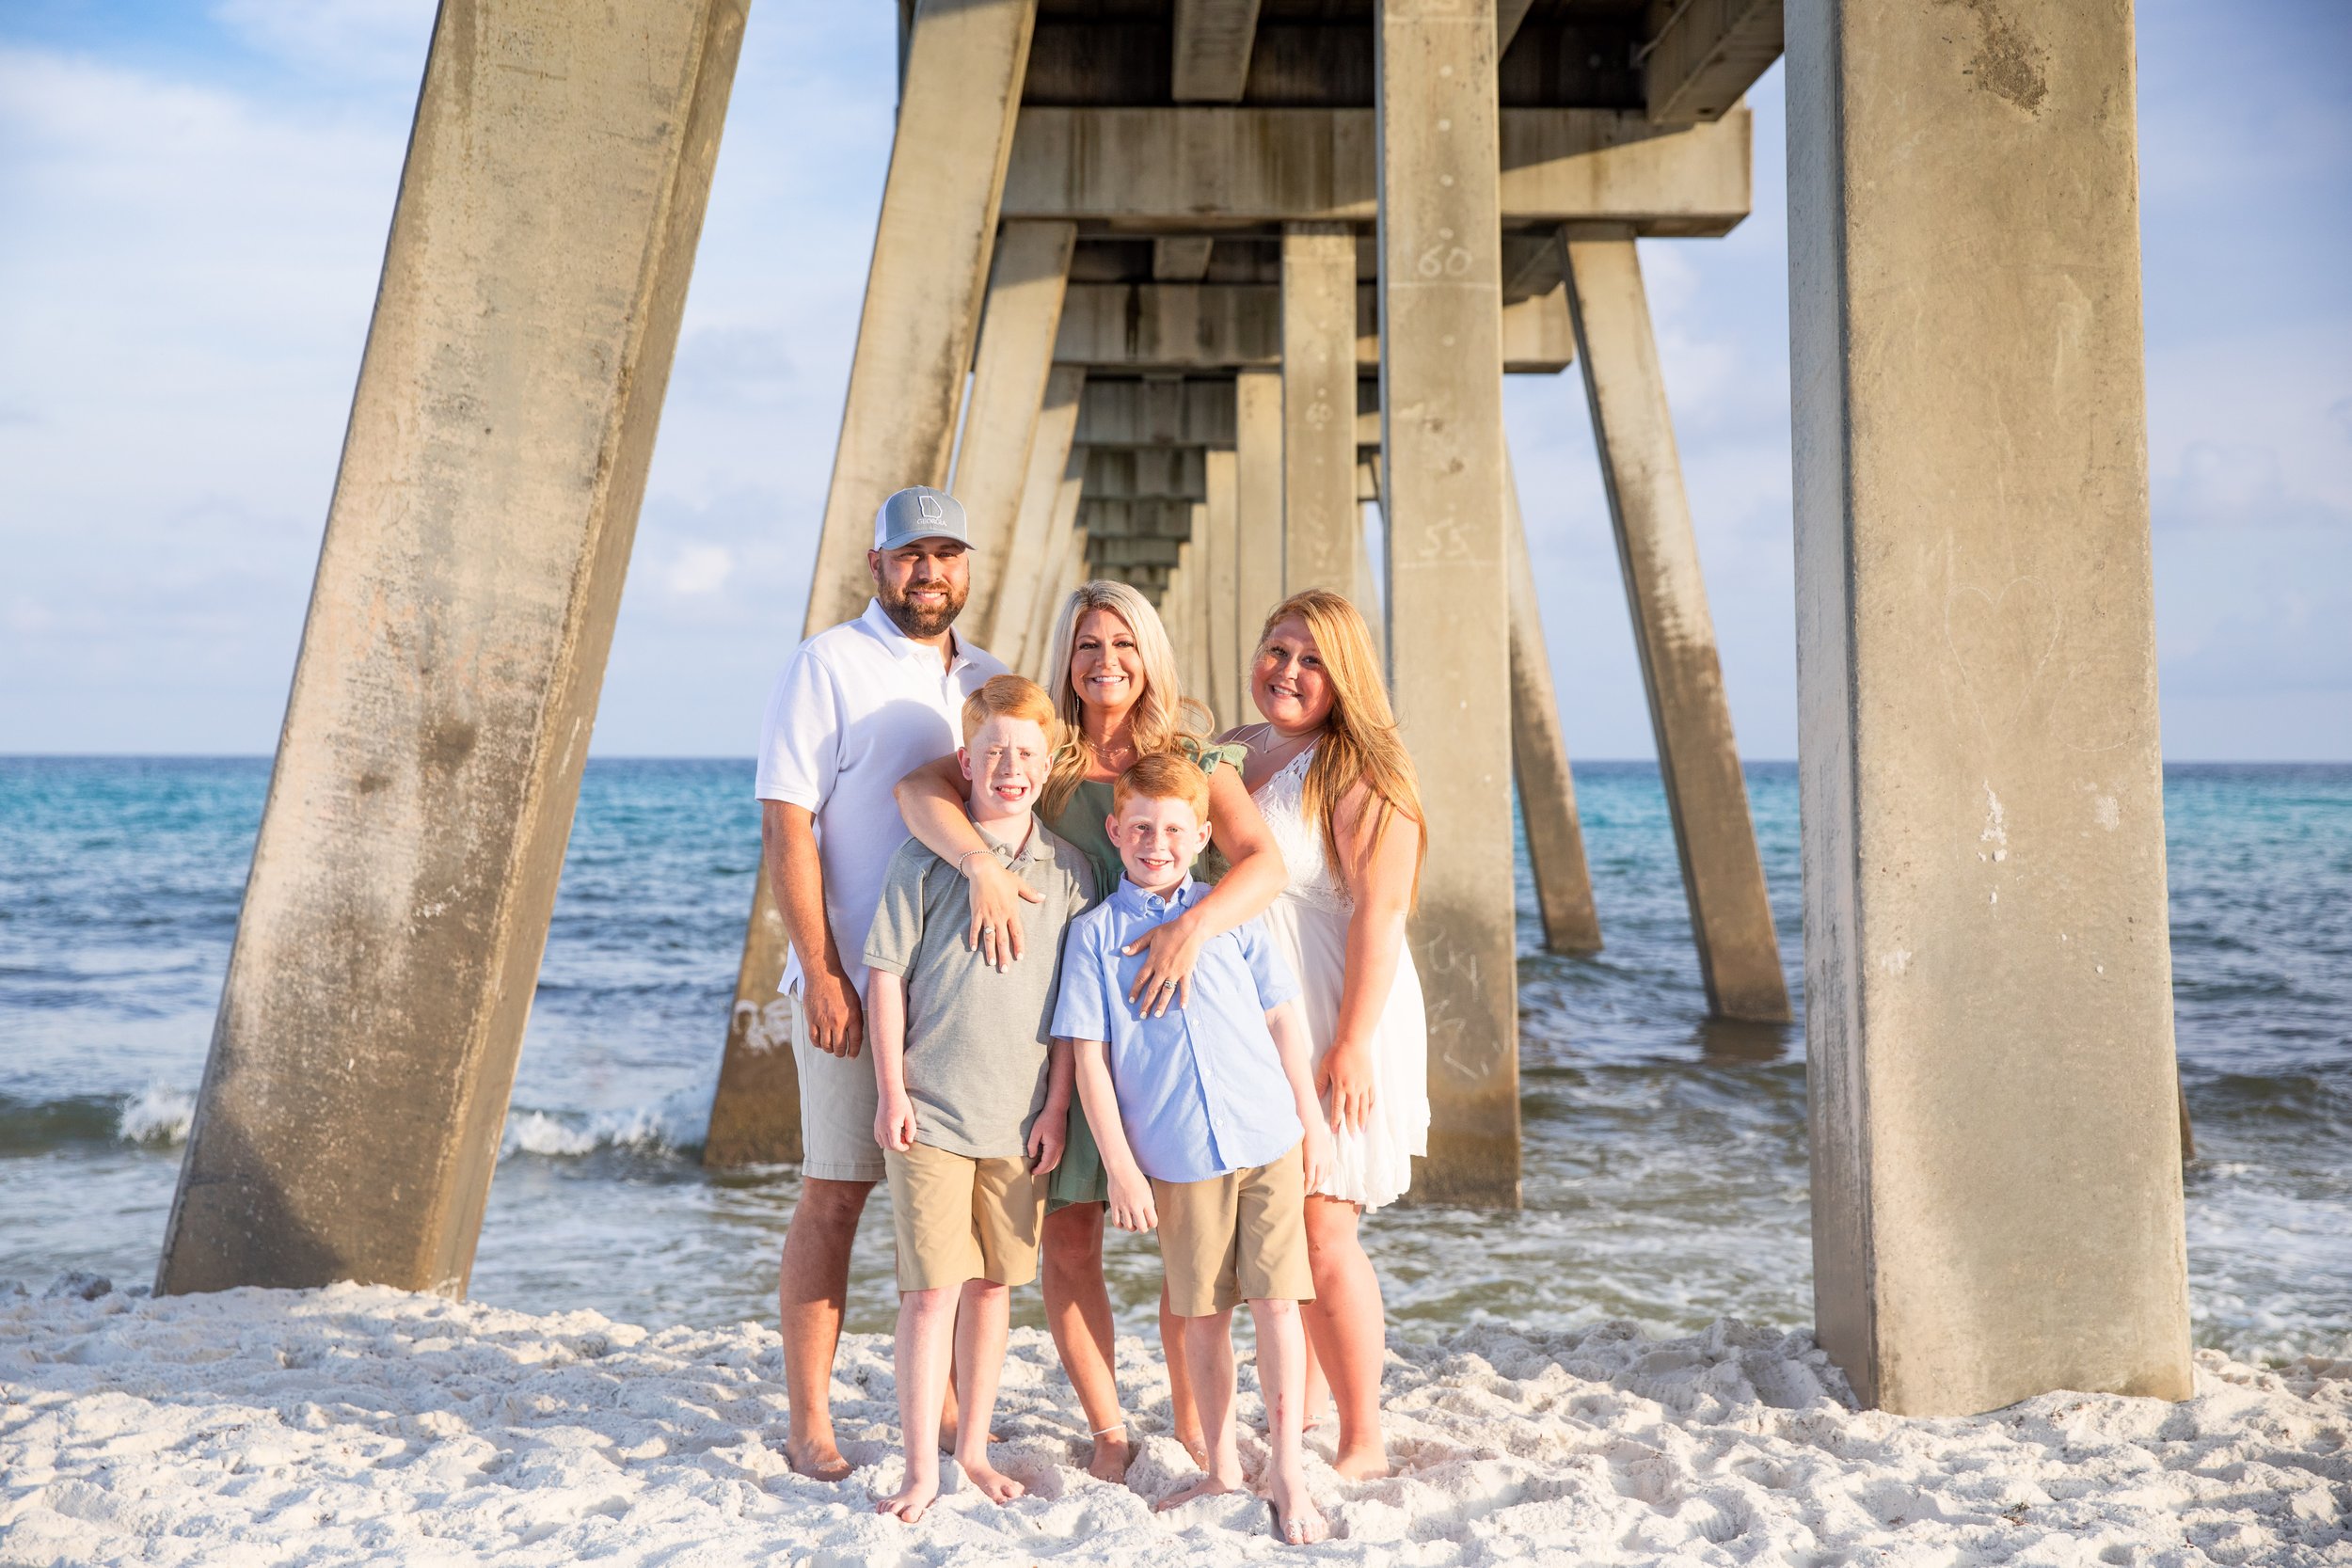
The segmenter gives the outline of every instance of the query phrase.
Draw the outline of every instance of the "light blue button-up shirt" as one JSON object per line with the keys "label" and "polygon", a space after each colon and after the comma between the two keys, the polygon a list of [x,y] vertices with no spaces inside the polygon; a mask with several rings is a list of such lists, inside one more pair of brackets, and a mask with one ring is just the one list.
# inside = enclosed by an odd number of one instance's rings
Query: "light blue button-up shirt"
{"label": "light blue button-up shirt", "polygon": [[1188,879],[1167,898],[1144,892],[1123,877],[1115,894],[1073,921],[1067,934],[1052,1034],[1060,1038],[1104,1041],[1125,1136],[1145,1175],[1169,1183],[1199,1180],[1273,1162],[1302,1139],[1304,1131],[1264,1014],[1297,995],[1296,982],[1256,920],[1205,942],[1191,977],[1188,1005],[1148,1018],[1126,997],[1147,955],[1122,956],[1120,949],[1206,895],[1206,885]]}

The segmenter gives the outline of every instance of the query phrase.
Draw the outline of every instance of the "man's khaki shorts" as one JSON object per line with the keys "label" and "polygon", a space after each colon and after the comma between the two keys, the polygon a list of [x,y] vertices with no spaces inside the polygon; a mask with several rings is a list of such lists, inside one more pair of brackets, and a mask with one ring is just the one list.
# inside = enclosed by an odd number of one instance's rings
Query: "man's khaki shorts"
{"label": "man's khaki shorts", "polygon": [[828,1180],[874,1181],[884,1177],[882,1151],[872,1131],[878,1108],[878,1091],[870,1041],[854,1057],[845,1059],[818,1049],[814,1044],[802,997],[796,991],[786,998],[791,1008],[791,1043],[798,1073],[803,1144],[803,1176]]}
{"label": "man's khaki shorts", "polygon": [[1303,1225],[1304,1186],[1302,1148],[1295,1145],[1286,1154],[1267,1164],[1189,1183],[1152,1182],[1170,1311],[1181,1317],[1198,1317],[1230,1309],[1244,1301],[1311,1300],[1314,1295]]}
{"label": "man's khaki shorts", "polygon": [[894,1214],[898,1286],[903,1291],[952,1287],[978,1277],[1008,1286],[1023,1286],[1036,1278],[1040,1234],[1044,1212],[1046,1182],[1032,1173],[1025,1157],[975,1158],[916,1143],[904,1151],[882,1150]]}

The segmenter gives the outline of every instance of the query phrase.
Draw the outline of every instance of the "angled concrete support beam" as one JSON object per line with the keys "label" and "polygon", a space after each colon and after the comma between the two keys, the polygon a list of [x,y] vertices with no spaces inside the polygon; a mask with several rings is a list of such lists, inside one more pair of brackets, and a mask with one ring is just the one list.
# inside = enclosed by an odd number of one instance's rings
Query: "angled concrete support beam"
{"label": "angled concrete support beam", "polygon": [[1356,448],[1352,417],[1358,390],[1356,242],[1353,228],[1343,224],[1293,224],[1283,233],[1281,295],[1284,482],[1284,592],[1326,587],[1358,600],[1361,593],[1358,556],[1362,529],[1355,490]]}
{"label": "angled concrete support beam", "polygon": [[1177,103],[1237,103],[1242,98],[1254,42],[1261,0],[1175,0],[1171,95]]}
{"label": "angled concrete support beam", "polygon": [[1446,648],[1446,657],[1393,660],[1394,703],[1430,804],[1429,851],[1411,932],[1428,1022],[1432,1128],[1414,1192],[1427,1200],[1515,1206],[1519,1190],[1506,537],[1504,524],[1496,57],[1493,10],[1455,0],[1379,0],[1377,13],[1385,509],[1392,645]]}
{"label": "angled concrete support beam", "polygon": [[1236,709],[1241,723],[1258,718],[1248,689],[1250,668],[1263,621],[1282,597],[1283,561],[1281,378],[1278,371],[1244,371],[1235,379],[1236,421],[1235,477],[1237,515],[1235,662],[1241,699]]}
{"label": "angled concrete support beam", "polygon": [[1687,0],[1679,4],[1652,8],[1663,17],[1659,30],[1644,46],[1642,53],[1648,118],[1658,123],[1692,124],[1713,120],[1733,108],[1783,51],[1783,0]]}
{"label": "angled concrete support beam", "polygon": [[744,23],[743,0],[647,0],[625,30],[548,6],[446,0],[436,25],[271,785],[156,1283],[162,1292],[359,1281],[462,1295],[468,1281],[560,872]]}
{"label": "angled concrete support beam", "polygon": [[1602,942],[1541,617],[1537,581],[1514,475],[1506,466],[1504,493],[1511,556],[1509,578],[1513,767],[1547,948],[1565,955],[1600,951]]}
{"label": "angled concrete support beam", "polygon": [[1509,50],[1532,6],[1533,0],[1496,0],[1497,56],[1499,60]]}
{"label": "angled concrete support beam", "polygon": [[[1378,209],[1374,113],[1347,108],[1100,108],[1033,105],[1023,110],[1005,197],[1006,217],[1069,218],[1135,233],[1182,232],[1299,220],[1371,223]],[[1631,110],[1526,108],[1500,111],[1498,225],[1523,230],[1571,221],[1624,221],[1646,236],[1715,236],[1727,233],[1750,208],[1750,130],[1747,110],[1735,108],[1711,124],[1666,128]]]}
{"label": "angled concrete support beam", "polygon": [[2132,24],[2128,6],[2027,0],[1983,13],[1790,0],[1788,76],[1798,668],[1816,1304],[1820,1338],[1865,1400],[1903,1415],[1965,1415],[2061,1388],[2185,1399],[2193,1391],[2179,1152],[2147,484]]}
{"label": "angled concrete support beam", "polygon": [[[945,485],[997,230],[1002,192],[1035,19],[1036,0],[919,0],[905,50],[901,101],[803,626],[804,636],[856,615],[871,591],[865,563],[874,513],[887,494],[912,483]],[[790,1049],[774,1047],[759,1022],[772,1015],[787,956],[766,877],[757,877],[704,1161],[713,1167],[799,1159],[799,1114]]]}
{"label": "angled concrete support beam", "polygon": [[1571,303],[1594,432],[1617,541],[1708,1006],[1719,1017],[1763,1022],[1785,1021],[1791,1015],[1716,647],[1634,241],[1627,230],[1573,229],[1563,234]]}
{"label": "angled concrete support beam", "polygon": [[1057,365],[1048,378],[1029,447],[1019,508],[1009,541],[1002,552],[1006,562],[998,574],[998,589],[985,623],[985,646],[1011,664],[1014,655],[1001,652],[1025,633],[1037,595],[1044,591],[1046,558],[1056,542],[1054,529],[1070,458],[1085,377],[1083,370]]}
{"label": "angled concrete support beam", "polygon": [[[1015,222],[1004,225],[994,250],[974,372],[950,488],[966,511],[974,548],[967,612],[971,627],[993,628],[998,585],[1005,572],[1025,561],[1013,538],[1061,317],[1076,226],[1061,222]],[[1062,460],[1056,456],[1047,472],[1057,475]],[[1074,426],[1074,394],[1068,406]]]}
{"label": "angled concrete support beam", "polygon": [[1012,653],[1005,656],[1009,668],[1029,672],[1042,683],[1052,629],[1070,593],[1085,580],[1088,538],[1079,523],[1087,454],[1073,448],[1057,490],[1050,530],[1050,548],[1046,566],[1039,578],[1043,590],[1033,600],[1029,619]]}

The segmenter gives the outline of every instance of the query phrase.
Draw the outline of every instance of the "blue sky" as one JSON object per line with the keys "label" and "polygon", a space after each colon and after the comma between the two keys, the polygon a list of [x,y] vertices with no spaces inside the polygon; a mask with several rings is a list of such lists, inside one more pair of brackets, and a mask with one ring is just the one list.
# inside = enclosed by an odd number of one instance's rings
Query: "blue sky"
{"label": "blue sky", "polygon": [[[275,744],[434,9],[429,0],[224,0],[212,6],[15,0],[0,17],[0,752],[264,752]],[[2331,0],[2148,1],[2139,8],[2142,176],[2154,537],[2166,750],[2173,758],[2352,758],[2352,13]],[[814,0],[757,0],[746,43],[595,738],[604,754],[748,754],[767,685],[798,631],[890,134],[895,8]],[[1756,214],[1726,241],[1645,243],[1644,253],[1740,738],[1749,755],[1786,758],[1795,746],[1781,91],[1777,68],[1756,90]],[[1512,379],[1507,412],[1573,755],[1648,756],[1647,722],[1580,388],[1573,376]]]}

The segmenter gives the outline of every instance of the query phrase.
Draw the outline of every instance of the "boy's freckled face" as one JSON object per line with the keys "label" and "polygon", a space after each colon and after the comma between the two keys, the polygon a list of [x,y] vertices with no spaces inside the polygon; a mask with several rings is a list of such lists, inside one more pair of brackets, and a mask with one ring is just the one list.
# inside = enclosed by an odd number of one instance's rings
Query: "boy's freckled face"
{"label": "boy's freckled face", "polygon": [[1143,890],[1156,893],[1165,892],[1182,881],[1210,837],[1210,830],[1201,823],[1189,803],[1178,798],[1155,799],[1139,796],[1130,798],[1123,809],[1106,819],[1112,838],[1119,850],[1128,878]]}
{"label": "boy's freckled face", "polygon": [[1031,811],[1050,772],[1050,748],[1042,727],[1032,721],[997,714],[982,724],[957,755],[965,777],[972,784],[970,799],[975,817],[987,820],[1020,815]]}

